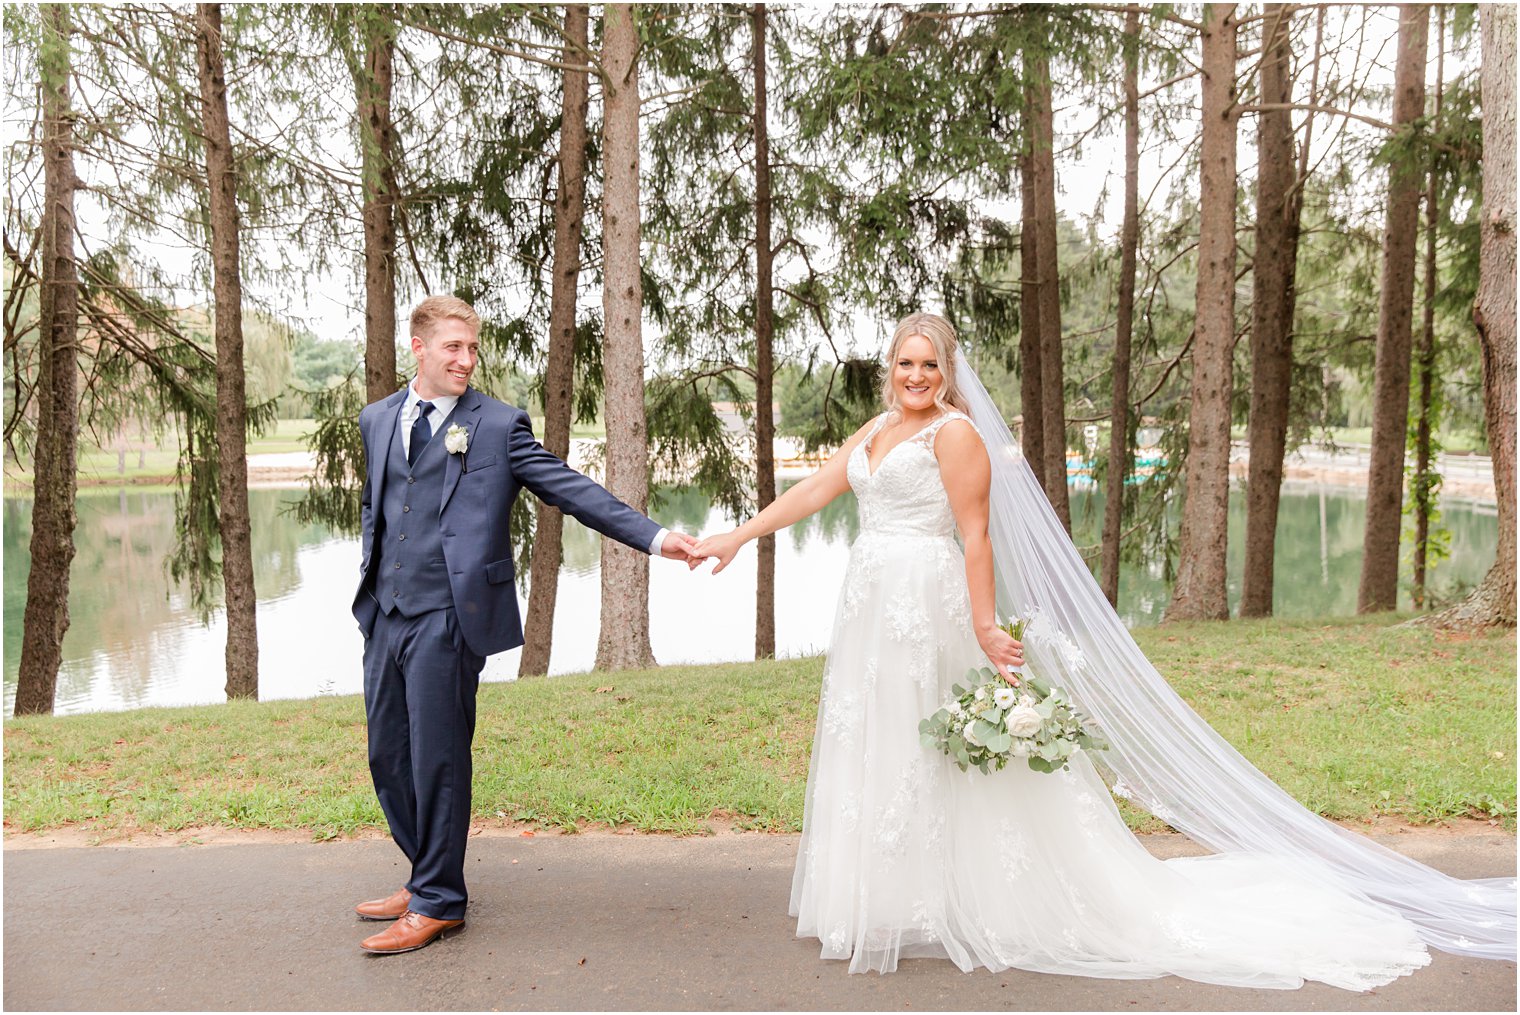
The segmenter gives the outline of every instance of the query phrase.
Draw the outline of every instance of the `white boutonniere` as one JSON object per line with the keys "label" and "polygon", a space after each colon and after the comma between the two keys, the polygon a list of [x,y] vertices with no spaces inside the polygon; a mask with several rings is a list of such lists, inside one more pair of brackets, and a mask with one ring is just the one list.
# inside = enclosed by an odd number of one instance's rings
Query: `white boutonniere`
{"label": "white boutonniere", "polygon": [[451,424],[445,434],[445,449],[450,454],[457,454],[461,456],[462,471],[468,472],[468,456],[469,432],[467,428],[458,424]]}

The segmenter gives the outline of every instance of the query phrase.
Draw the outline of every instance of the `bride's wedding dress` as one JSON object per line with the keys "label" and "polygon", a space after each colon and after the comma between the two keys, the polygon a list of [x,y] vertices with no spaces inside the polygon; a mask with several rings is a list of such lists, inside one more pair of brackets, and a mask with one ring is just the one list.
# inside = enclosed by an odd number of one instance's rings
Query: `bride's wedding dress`
{"label": "bride's wedding dress", "polygon": [[1430,962],[1418,928],[1396,910],[1350,887],[1316,859],[1246,851],[1164,861],[1153,858],[1127,828],[1093,762],[1080,753],[1067,771],[1038,775],[1017,758],[1001,773],[962,772],[943,755],[920,746],[918,723],[942,705],[970,668],[987,665],[972,628],[964,562],[933,446],[939,429],[960,414],[952,412],[890,450],[872,472],[868,450],[885,417],[848,459],[848,480],[858,499],[860,530],[848,563],[824,678],[790,909],[801,935],[820,939],[823,958],[850,959],[850,971],[893,971],[900,957],[946,957],[966,971],[978,966],[1137,979],[1171,974],[1224,985],[1291,988],[1311,979],[1354,990],[1380,985]]}

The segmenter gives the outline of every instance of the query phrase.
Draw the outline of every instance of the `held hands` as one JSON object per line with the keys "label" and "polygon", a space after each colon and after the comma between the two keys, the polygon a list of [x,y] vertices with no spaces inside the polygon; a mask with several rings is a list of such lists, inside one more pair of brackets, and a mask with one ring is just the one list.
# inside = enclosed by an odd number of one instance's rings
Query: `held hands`
{"label": "held hands", "polygon": [[718,535],[705,537],[696,543],[690,554],[688,562],[689,568],[694,569],[707,558],[716,557],[718,561],[711,574],[720,573],[732,560],[744,542],[737,534],[736,530]]}
{"label": "held hands", "polygon": [[691,569],[702,562],[703,557],[694,557],[691,552],[698,542],[691,536],[677,531],[671,531],[666,534],[659,553],[662,558],[686,562]]}
{"label": "held hands", "polygon": [[1011,634],[999,627],[993,626],[986,630],[979,630],[977,635],[980,646],[986,656],[1003,679],[1013,686],[1019,686],[1020,681],[1013,671],[1024,664],[1023,644],[1015,639]]}
{"label": "held hands", "polygon": [[719,562],[713,570],[714,575],[726,567],[743,543],[733,532],[698,540],[688,534],[672,530],[666,534],[660,548],[661,558],[685,562],[690,570],[694,570],[711,557],[717,557]]}

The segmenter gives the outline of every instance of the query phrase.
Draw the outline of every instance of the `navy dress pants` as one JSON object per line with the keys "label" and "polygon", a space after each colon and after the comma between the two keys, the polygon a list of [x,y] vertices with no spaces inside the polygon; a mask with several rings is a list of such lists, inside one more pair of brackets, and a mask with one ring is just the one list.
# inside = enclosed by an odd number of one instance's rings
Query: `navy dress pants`
{"label": "navy dress pants", "polygon": [[446,608],[407,618],[398,612],[378,615],[364,649],[364,693],[368,726],[369,764],[376,792],[393,838],[413,866],[406,887],[412,894],[410,910],[435,919],[463,920],[467,902],[463,868],[471,815],[472,744],[479,676],[486,660],[466,647],[453,608]]}

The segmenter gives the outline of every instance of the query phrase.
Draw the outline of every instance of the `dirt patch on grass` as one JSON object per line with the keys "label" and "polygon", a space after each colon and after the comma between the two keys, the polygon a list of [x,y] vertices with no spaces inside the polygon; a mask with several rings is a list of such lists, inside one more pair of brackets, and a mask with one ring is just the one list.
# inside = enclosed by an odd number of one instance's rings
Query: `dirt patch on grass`
{"label": "dirt patch on grass", "polygon": [[[4,850],[105,846],[142,848],[216,845],[312,843],[317,834],[307,829],[250,829],[215,826],[203,826],[172,831],[132,829],[95,829],[85,822],[40,832],[5,831]],[[1505,831],[1497,822],[1478,819],[1454,819],[1435,824],[1413,824],[1395,818],[1380,818],[1373,821],[1340,821],[1338,825],[1378,838],[1393,836],[1432,841],[1472,837],[1504,838],[1514,843],[1516,833]],[[590,836],[675,835],[686,837],[693,833],[645,832],[629,825],[582,824],[573,832],[556,827],[494,819],[479,819],[472,823],[471,838]],[[754,819],[724,814],[703,819],[696,824],[706,828],[706,837],[777,834],[753,829]],[[371,827],[323,841],[353,841],[389,838],[387,831]],[[1179,832],[1144,833],[1146,838],[1186,839]]]}

